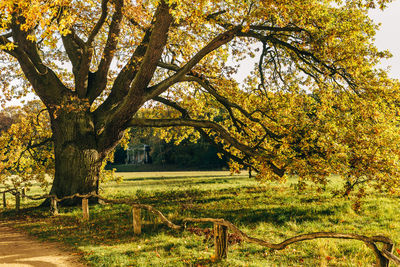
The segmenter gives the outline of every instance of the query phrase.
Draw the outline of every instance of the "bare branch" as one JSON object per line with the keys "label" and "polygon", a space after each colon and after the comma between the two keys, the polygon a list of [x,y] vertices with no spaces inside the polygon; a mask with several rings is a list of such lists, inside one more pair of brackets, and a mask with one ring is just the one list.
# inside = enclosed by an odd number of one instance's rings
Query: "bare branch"
{"label": "bare branch", "polygon": [[226,10],[220,10],[222,11],[218,11],[207,15],[206,18],[208,20],[212,20],[218,17],[218,16],[223,14],[227,12]]}
{"label": "bare branch", "polygon": [[[234,155],[223,148],[224,147],[220,143],[216,143],[212,137],[208,134],[201,128],[197,127],[194,128],[212,145],[218,149],[218,151],[225,155],[226,157],[243,165],[247,167],[251,166],[252,165],[246,162],[245,163],[245,159]],[[180,112],[181,112],[182,116],[182,118],[191,119],[187,110],[182,107],[175,102],[172,101],[161,97],[155,97],[153,100],[157,101],[163,104],[171,107],[175,109]],[[257,168],[252,166],[257,172]]]}
{"label": "bare branch", "polygon": [[[224,107],[228,109],[233,108],[237,109],[242,114],[253,122],[259,123],[270,137],[277,141],[285,136],[276,134],[270,130],[263,124],[262,124],[260,119],[255,117],[236,103],[234,103],[230,101],[225,97],[220,95],[217,91],[208,81],[203,78],[195,76],[187,76],[182,80],[185,81],[192,81],[196,82],[201,85],[201,86],[213,96],[214,96],[216,100],[220,102]],[[274,122],[275,120],[267,116],[266,117]]]}
{"label": "bare branch", "polygon": [[31,149],[35,148],[40,147],[51,141],[53,141],[53,140],[52,136],[51,138],[47,138],[38,143],[32,144],[31,145],[30,141],[27,147],[27,149]]}
{"label": "bare branch", "polygon": [[159,61],[161,62],[158,63],[158,67],[160,67],[166,69],[175,71],[179,71],[180,69],[180,67],[178,65],[174,64],[167,63]]}
{"label": "bare branch", "polygon": [[272,34],[268,35],[263,35],[254,31],[250,30],[246,32],[239,31],[238,36],[255,38],[264,43],[267,42],[274,44],[287,49],[295,53],[298,59],[299,59],[307,65],[309,66],[315,71],[323,75],[325,72],[324,68],[330,72],[330,76],[333,77],[336,73],[342,78],[353,88],[356,86],[353,80],[350,76],[344,69],[338,68],[334,65],[330,65],[319,58],[313,53],[309,51],[301,49],[290,43],[281,40],[277,38]]}
{"label": "bare branch", "polygon": [[233,137],[229,133],[224,127],[214,122],[205,120],[181,119],[144,119],[134,118],[129,122],[129,126],[144,127],[166,127],[181,126],[185,126],[201,128],[206,128],[211,129],[215,131],[219,134],[226,140],[242,151],[248,153],[254,153],[253,148],[240,143]]}
{"label": "bare branch", "polygon": [[[326,73],[326,69],[330,72],[330,76],[333,77],[337,74],[354,90],[356,85],[354,81],[350,75],[343,69],[338,67],[333,64],[329,64],[319,58],[313,53],[307,50],[301,49],[290,43],[282,40],[276,37],[276,34],[282,32],[289,32],[296,33],[303,32],[307,33],[310,39],[312,38],[311,34],[306,30],[299,27],[295,25],[288,25],[283,27],[279,27],[259,25],[250,25],[249,30],[245,31],[241,31],[242,27],[240,26],[236,26],[241,28],[237,33],[237,36],[244,37],[249,37],[257,39],[263,43],[267,42],[278,45],[295,53],[298,59],[299,59],[307,65],[311,67],[315,71],[322,74]],[[220,25],[226,29],[229,29],[235,26],[231,24],[220,19],[214,17],[210,19],[215,21]],[[267,35],[257,32],[258,31],[268,31]]]}
{"label": "bare branch", "polygon": [[[240,236],[246,241],[250,243],[254,243],[263,246],[273,249],[277,250],[281,250],[294,243],[310,240],[322,238],[349,239],[363,241],[370,249],[372,249],[376,257],[378,263],[381,263],[385,261],[384,254],[387,254],[389,258],[391,255],[388,253],[384,253],[385,249],[381,252],[376,246],[375,242],[382,242],[382,243],[391,245],[394,243],[386,237],[382,236],[369,237],[362,235],[355,234],[351,234],[328,232],[319,232],[301,235],[297,236],[287,239],[280,243],[275,244],[267,241],[249,236],[243,232],[238,228],[230,222],[223,219],[205,218],[187,218],[182,221],[187,222],[210,222],[215,223],[226,226],[232,231]],[[383,266],[382,264],[377,266]]]}
{"label": "bare branch", "polygon": [[152,99],[163,104],[171,107],[175,109],[181,113],[182,114],[182,118],[189,118],[189,114],[187,110],[183,108],[176,103],[168,99],[158,96]]}

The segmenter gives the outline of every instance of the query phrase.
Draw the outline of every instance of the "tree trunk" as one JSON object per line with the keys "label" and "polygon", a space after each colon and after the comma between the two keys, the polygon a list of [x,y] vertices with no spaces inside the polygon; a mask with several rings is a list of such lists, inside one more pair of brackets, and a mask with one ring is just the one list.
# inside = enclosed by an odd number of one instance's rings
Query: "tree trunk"
{"label": "tree trunk", "polygon": [[[55,175],[52,188],[50,194],[55,194],[60,198],[78,193],[83,194],[94,193],[98,193],[99,185],[99,177],[102,163],[108,153],[112,148],[105,148],[99,149],[97,142],[93,119],[89,112],[79,111],[59,111],[52,119],[52,126],[54,143],[55,163]],[[81,199],[74,199],[72,200],[62,201],[60,205],[76,205],[81,203]],[[91,199],[92,204],[97,200]]]}
{"label": "tree trunk", "polygon": [[[78,193],[84,194],[93,193],[98,193],[99,178],[102,162],[104,158],[95,148],[82,148],[79,144],[70,143],[66,145],[62,144],[55,144],[55,175],[52,188],[50,192],[60,198]],[[74,205],[80,203],[80,201],[74,201]],[[62,204],[66,204],[65,200]]]}

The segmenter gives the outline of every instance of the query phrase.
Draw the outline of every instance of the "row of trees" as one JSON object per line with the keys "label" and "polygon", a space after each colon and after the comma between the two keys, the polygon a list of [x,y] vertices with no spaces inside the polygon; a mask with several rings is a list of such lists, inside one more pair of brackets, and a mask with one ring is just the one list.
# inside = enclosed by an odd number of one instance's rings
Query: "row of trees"
{"label": "row of trees", "polygon": [[[39,126],[47,131],[39,131],[43,141],[27,142],[28,151],[50,139],[53,149],[46,158],[54,158],[54,177],[51,193],[61,197],[72,194],[98,192],[101,167],[129,128],[157,127],[159,135],[168,140],[197,139],[201,136],[218,148],[220,153],[230,160],[230,168],[235,169],[252,166],[263,179],[284,179],[286,174],[296,174],[301,179],[324,184],[331,173],[340,174],[351,185],[365,183],[393,191],[398,185],[399,157],[398,110],[399,87],[397,81],[389,80],[385,72],[376,69],[376,63],[390,54],[376,50],[372,42],[376,27],[368,16],[368,9],[383,6],[389,1],[377,0],[315,1],[311,0],[289,1],[217,1],[143,0],[139,1],[107,0],[79,1],[5,0],[0,2],[0,66],[3,101],[32,92],[38,96],[46,109],[37,118],[47,117],[50,124]],[[11,142],[2,152],[2,180],[9,174],[23,171],[19,163],[13,164],[12,150],[19,146]],[[241,60],[247,57],[258,57],[254,69],[242,85],[236,82],[235,75]],[[22,118],[16,125],[26,125],[12,134],[13,125],[3,134],[4,142],[10,142],[21,131],[29,132],[28,126],[36,127],[33,122],[24,124]],[[22,116],[28,118],[32,115],[28,112]],[[40,165],[46,170],[52,166]]]}

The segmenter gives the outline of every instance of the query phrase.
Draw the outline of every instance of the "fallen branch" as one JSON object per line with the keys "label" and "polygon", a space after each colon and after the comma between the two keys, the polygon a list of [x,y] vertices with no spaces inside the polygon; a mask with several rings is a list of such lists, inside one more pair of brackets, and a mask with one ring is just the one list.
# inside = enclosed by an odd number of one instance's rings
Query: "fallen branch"
{"label": "fallen branch", "polygon": [[388,259],[390,260],[398,266],[400,266],[400,258],[396,256],[392,253],[386,250],[382,250],[383,255]]}
{"label": "fallen branch", "polygon": [[246,241],[250,243],[254,243],[263,246],[276,250],[281,250],[285,248],[291,244],[303,241],[316,239],[321,238],[326,238],[349,239],[358,240],[364,242],[369,248],[373,250],[377,260],[377,266],[388,266],[388,260],[391,260],[399,266],[400,266],[400,259],[395,256],[389,251],[385,248],[381,250],[379,250],[375,243],[378,242],[382,243],[391,249],[393,246],[393,242],[388,238],[384,236],[376,236],[370,237],[362,235],[354,234],[349,234],[329,232],[320,232],[305,234],[293,237],[285,240],[280,243],[273,243],[260,239],[249,236],[243,232],[232,223],[223,219],[205,218],[187,218],[182,221],[187,222],[211,222],[215,224],[223,225],[235,233],[240,236]]}

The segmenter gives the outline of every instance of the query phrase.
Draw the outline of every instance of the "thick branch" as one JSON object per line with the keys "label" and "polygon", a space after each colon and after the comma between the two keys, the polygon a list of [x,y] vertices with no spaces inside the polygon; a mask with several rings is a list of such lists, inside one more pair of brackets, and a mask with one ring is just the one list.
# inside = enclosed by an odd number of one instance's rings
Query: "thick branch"
{"label": "thick branch", "polygon": [[71,33],[64,36],[63,34],[62,38],[63,44],[69,58],[72,64],[75,69],[79,68],[80,62],[81,62],[84,55],[85,45],[84,41],[77,35],[74,29],[70,29]]}
{"label": "thick branch", "polygon": [[129,99],[129,96],[133,96],[138,94],[142,95],[145,89],[151,80],[153,76],[161,56],[167,40],[168,35],[169,27],[172,21],[172,17],[169,13],[169,9],[168,5],[162,2],[159,7],[159,12],[156,17],[152,32],[148,43],[148,47],[144,55],[138,71],[132,83],[127,99]]}
{"label": "thick branch", "polygon": [[93,50],[87,45],[84,42],[75,32],[74,29],[70,29],[71,33],[62,37],[63,44],[72,65],[72,69],[74,76],[76,93],[78,94],[78,97],[83,98],[86,96],[86,92],[88,84],[88,79],[89,71]]}
{"label": "thick branch", "polygon": [[[123,8],[123,0],[114,1],[115,5],[115,9],[109,29],[108,35],[106,43],[98,69],[93,75],[93,77],[90,81],[88,88],[87,96],[91,104],[101,93],[106,88],[107,82],[107,75],[117,47],[119,37],[121,29],[120,28],[123,16],[122,10]],[[107,7],[107,1],[103,1],[102,6],[102,11],[106,17]],[[102,16],[92,33],[93,35],[96,31],[96,27],[100,27],[104,22],[101,21]]]}
{"label": "thick branch", "polygon": [[[130,85],[136,74],[141,61],[147,49],[151,34],[151,29],[148,29],[145,33],[140,45],[136,48],[133,54],[126,64],[119,73],[116,78],[111,89],[110,95],[98,109],[95,113],[102,114],[108,114],[110,110],[122,101],[129,91]],[[98,95],[97,93],[89,97],[89,100],[92,102]],[[97,89],[94,87],[95,90],[99,90],[97,87]]]}
{"label": "thick branch", "polygon": [[12,37],[12,32],[7,32],[9,33],[6,33],[2,35],[0,35],[0,38],[8,38]]}
{"label": "thick branch", "polygon": [[[127,127],[128,122],[136,111],[140,108],[145,101],[144,94],[146,88],[153,77],[158,62],[159,62],[167,40],[170,25],[173,19],[169,11],[169,6],[165,2],[161,2],[158,7],[156,12],[154,25],[152,26],[150,38],[143,57],[136,73],[127,93],[123,96],[121,100],[115,98],[119,93],[109,95],[108,99],[96,111],[96,118],[98,121],[98,127],[105,130],[100,143],[107,144],[109,137],[119,135],[122,130]],[[112,86],[114,91],[120,91],[125,89]]]}
{"label": "thick branch", "polygon": [[231,41],[235,36],[240,29],[237,27],[226,31],[220,34],[212,40],[203,48],[195,55],[182,67],[173,75],[156,85],[148,88],[147,93],[147,99],[150,99],[160,94],[166,90],[175,83],[179,82],[182,77],[191,71],[193,67],[197,64],[206,56],[211,52],[217,49],[223,45]]}
{"label": "thick branch", "polygon": [[131,24],[138,28],[144,32],[145,32],[149,29],[146,27],[146,28],[141,25],[133,18],[132,18],[127,19],[131,22]]}
{"label": "thick branch", "polygon": [[14,41],[17,46],[13,51],[21,67],[24,74],[31,84],[36,93],[41,99],[46,106],[52,106],[61,103],[63,97],[71,92],[60,80],[54,72],[48,67],[44,65],[38,51],[37,44],[27,39],[28,35],[33,33],[33,31],[23,31],[19,28],[24,19],[22,16],[17,18],[13,18],[11,27],[12,29],[12,36]]}
{"label": "thick branch", "polygon": [[382,250],[382,254],[388,259],[393,261],[393,263],[394,263],[398,266],[400,266],[400,258],[396,256],[392,253],[386,250]]}

